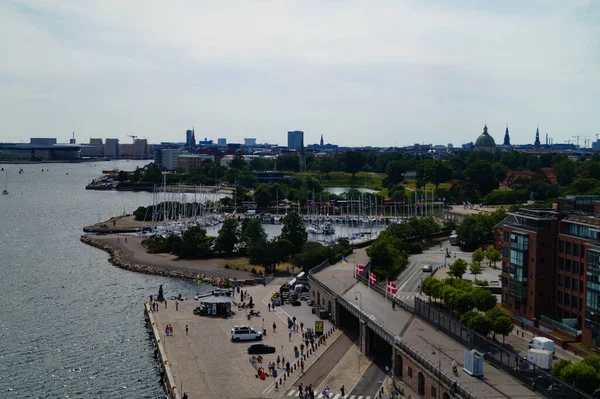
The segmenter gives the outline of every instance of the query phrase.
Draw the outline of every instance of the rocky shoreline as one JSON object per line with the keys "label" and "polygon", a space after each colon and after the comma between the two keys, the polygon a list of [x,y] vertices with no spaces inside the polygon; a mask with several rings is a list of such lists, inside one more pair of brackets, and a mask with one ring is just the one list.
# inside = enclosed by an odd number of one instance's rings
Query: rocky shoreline
{"label": "rocky shoreline", "polygon": [[188,271],[168,269],[132,262],[124,256],[121,250],[107,243],[96,240],[90,235],[84,235],[79,239],[83,243],[95,247],[104,251],[110,255],[109,262],[116,267],[133,272],[185,279],[198,280],[213,285],[218,285],[223,279],[222,277],[214,276],[204,273],[197,273]]}

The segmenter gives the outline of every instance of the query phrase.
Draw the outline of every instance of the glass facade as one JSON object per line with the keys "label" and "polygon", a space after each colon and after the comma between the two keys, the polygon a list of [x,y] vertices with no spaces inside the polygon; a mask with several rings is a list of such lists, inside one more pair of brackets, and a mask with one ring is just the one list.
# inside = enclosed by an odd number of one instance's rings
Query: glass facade
{"label": "glass facade", "polygon": [[568,223],[568,230],[567,234],[581,238],[596,239],[596,232],[591,230],[590,226],[579,225],[581,224]]}
{"label": "glass facade", "polygon": [[528,234],[511,233],[510,238],[510,278],[509,293],[511,297],[519,301],[527,297],[527,265],[529,245]]}
{"label": "glass facade", "polygon": [[585,326],[592,331],[592,342],[596,345],[600,345],[600,252],[595,250],[589,250],[587,256],[587,277],[586,286],[587,290],[586,295]]}

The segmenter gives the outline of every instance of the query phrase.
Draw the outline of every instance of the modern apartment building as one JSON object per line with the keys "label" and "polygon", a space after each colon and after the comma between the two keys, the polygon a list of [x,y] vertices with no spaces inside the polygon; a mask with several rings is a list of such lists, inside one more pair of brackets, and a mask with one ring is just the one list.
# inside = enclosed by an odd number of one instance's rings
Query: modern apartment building
{"label": "modern apartment building", "polygon": [[304,143],[303,139],[304,133],[303,131],[288,131],[288,143],[287,147],[291,150],[292,149],[298,151],[300,151],[303,147],[303,143]]}
{"label": "modern apartment building", "polygon": [[581,336],[581,342],[600,347],[600,196],[571,196],[558,199],[557,209],[522,209],[509,214],[507,218],[496,226],[498,242],[502,253],[502,304],[519,316],[528,320],[545,322],[574,336]]}

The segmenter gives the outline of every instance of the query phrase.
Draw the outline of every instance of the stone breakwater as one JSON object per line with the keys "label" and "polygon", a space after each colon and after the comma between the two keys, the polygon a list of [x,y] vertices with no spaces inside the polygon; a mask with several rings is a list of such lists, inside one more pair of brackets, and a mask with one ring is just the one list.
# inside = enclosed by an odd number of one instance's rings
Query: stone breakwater
{"label": "stone breakwater", "polygon": [[108,261],[115,266],[125,270],[140,273],[187,279],[195,280],[199,280],[212,285],[217,285],[222,281],[222,277],[209,275],[205,273],[199,273],[187,271],[162,268],[134,262],[124,256],[122,251],[118,247],[96,240],[90,235],[83,235],[79,241],[107,252],[110,256]]}

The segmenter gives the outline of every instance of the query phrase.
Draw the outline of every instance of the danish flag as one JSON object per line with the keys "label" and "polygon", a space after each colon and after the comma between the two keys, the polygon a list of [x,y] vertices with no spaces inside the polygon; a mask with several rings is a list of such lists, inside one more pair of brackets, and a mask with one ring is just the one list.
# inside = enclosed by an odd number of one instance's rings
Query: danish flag
{"label": "danish flag", "polygon": [[356,274],[358,275],[362,275],[364,271],[364,265],[356,264],[355,269]]}
{"label": "danish flag", "polygon": [[370,272],[369,273],[369,282],[372,284],[376,284],[376,275],[374,273]]}
{"label": "danish flag", "polygon": [[387,293],[394,295],[396,295],[397,291],[397,288],[395,283],[391,281],[388,281],[387,284]]}

